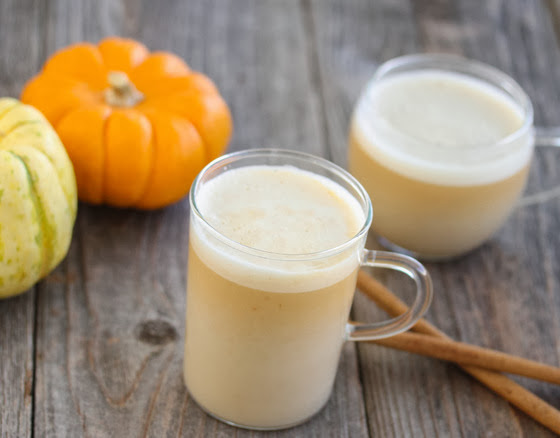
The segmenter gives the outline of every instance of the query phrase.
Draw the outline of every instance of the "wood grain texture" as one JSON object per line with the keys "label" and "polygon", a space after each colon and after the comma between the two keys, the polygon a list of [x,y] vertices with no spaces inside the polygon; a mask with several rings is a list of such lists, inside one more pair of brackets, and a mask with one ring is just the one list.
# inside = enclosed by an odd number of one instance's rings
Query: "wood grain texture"
{"label": "wood grain texture", "polygon": [[0,437],[7,437],[16,436],[26,437],[31,435],[32,421],[33,373],[33,334],[34,330],[35,294],[34,290],[28,292],[24,295],[0,302],[0,433]]}
{"label": "wood grain texture", "polygon": [[[559,125],[558,88],[559,51],[551,16],[544,2],[401,1],[318,1],[311,2],[320,74],[323,87],[331,154],[338,163],[345,164],[347,127],[353,104],[362,88],[381,61],[403,54],[420,51],[455,53],[488,62],[509,73],[526,89],[535,105],[537,123]],[[502,350],[558,365],[559,338],[558,315],[559,304],[558,237],[559,198],[554,198],[543,204],[518,209],[503,229],[487,244],[463,258],[449,263],[428,265],[435,283],[435,299],[427,317],[456,339]],[[548,432],[453,367],[436,361],[369,345],[359,345],[360,364],[371,436],[552,436]],[[558,185],[559,152],[555,150],[538,150],[532,168],[527,193],[535,193]],[[559,387],[518,379],[548,401],[556,405],[560,397]],[[355,318],[363,320],[378,320],[384,317],[362,297],[356,297]],[[410,285],[402,277],[381,272],[375,272],[394,290],[410,295]]]}
{"label": "wood grain texture", "polygon": [[[27,437],[31,435],[32,425],[34,372],[33,368],[34,358],[35,300],[35,287],[23,295],[13,298],[0,301],[0,437]],[[37,45],[38,35],[41,31],[40,21],[41,5],[39,1],[4,0],[0,2],[0,96],[18,96],[22,78],[30,76],[39,66],[41,51],[41,47]]]}

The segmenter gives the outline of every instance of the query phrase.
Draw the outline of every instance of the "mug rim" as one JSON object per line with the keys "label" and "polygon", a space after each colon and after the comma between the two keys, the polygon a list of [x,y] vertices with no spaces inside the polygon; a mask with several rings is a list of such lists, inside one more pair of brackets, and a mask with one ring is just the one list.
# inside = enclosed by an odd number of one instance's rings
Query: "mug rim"
{"label": "mug rim", "polygon": [[[454,54],[438,53],[420,53],[399,56],[388,60],[379,65],[374,74],[367,82],[359,98],[367,101],[370,97],[371,90],[382,80],[393,73],[398,74],[398,70],[407,67],[415,68],[419,71],[431,69],[457,73],[478,80],[503,92],[523,111],[523,122],[521,126],[511,133],[494,142],[470,145],[462,154],[460,150],[453,150],[453,155],[470,155],[482,152],[487,156],[501,151],[517,141],[533,127],[534,121],[534,109],[530,98],[518,82],[505,72],[489,64],[462,56]],[[414,137],[400,130],[396,129],[398,135],[429,148],[437,152],[446,152],[447,148],[443,145],[439,146],[434,144]]]}
{"label": "mug rim", "polygon": [[[367,234],[372,223],[373,213],[371,199],[362,185],[346,170],[327,159],[307,153],[289,149],[271,148],[257,148],[237,151],[222,155],[209,163],[199,172],[192,184],[189,194],[189,200],[191,211],[204,225],[213,236],[231,248],[253,256],[271,260],[292,261],[306,261],[333,256],[345,251],[354,245]],[[308,253],[281,253],[254,248],[236,241],[226,236],[208,222],[198,207],[196,200],[197,189],[203,177],[234,162],[247,158],[264,157],[277,156],[296,159],[321,167],[343,179],[352,186],[361,197],[363,202],[357,199],[364,210],[365,217],[363,225],[353,237],[334,247],[319,251]],[[292,162],[278,165],[293,165]],[[337,184],[332,178],[325,176],[330,180]],[[355,199],[357,197],[347,190]]]}

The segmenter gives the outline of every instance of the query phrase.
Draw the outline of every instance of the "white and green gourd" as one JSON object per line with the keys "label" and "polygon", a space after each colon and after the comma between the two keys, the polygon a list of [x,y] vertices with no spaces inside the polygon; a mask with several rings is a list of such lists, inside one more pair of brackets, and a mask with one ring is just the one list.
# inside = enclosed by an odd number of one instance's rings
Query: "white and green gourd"
{"label": "white and green gourd", "polygon": [[12,98],[0,98],[0,298],[5,298],[24,292],[53,270],[65,256],[70,244],[77,208],[76,180],[71,162],[54,129],[39,111]]}

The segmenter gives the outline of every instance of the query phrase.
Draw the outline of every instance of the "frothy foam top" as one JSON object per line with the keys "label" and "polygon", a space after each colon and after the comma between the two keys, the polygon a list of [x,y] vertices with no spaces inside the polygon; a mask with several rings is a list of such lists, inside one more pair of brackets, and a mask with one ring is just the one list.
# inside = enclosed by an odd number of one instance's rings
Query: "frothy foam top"
{"label": "frothy foam top", "polygon": [[[429,182],[450,185],[471,185],[489,183],[512,175],[523,167],[529,160],[533,143],[532,130],[511,142],[506,152],[485,156],[493,145],[518,131],[524,124],[524,111],[508,94],[481,80],[457,73],[435,70],[424,71],[400,73],[371,84],[358,104],[355,114],[353,130],[359,141],[374,158],[399,173]],[[462,155],[470,150],[471,155],[466,158]]]}
{"label": "frothy foam top", "polygon": [[[334,248],[353,238],[363,226],[365,217],[360,204],[347,190],[327,178],[289,166],[250,166],[227,171],[202,185],[196,195],[198,209],[207,222],[222,235],[248,247],[277,254],[298,255],[314,253]],[[276,292],[302,292],[327,286],[341,280],[357,267],[359,256],[358,247],[338,255],[311,261],[282,261],[246,254],[232,248],[211,235],[203,224],[194,222],[191,227],[191,243],[198,256],[211,268],[224,277],[249,287]]]}

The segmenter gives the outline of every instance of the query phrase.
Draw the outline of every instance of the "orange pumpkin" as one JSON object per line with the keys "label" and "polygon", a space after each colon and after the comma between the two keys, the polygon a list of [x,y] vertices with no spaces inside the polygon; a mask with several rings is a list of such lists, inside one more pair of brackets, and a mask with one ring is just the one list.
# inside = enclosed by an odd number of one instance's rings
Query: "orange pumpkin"
{"label": "orange pumpkin", "polygon": [[38,108],[54,126],[67,150],[75,169],[79,198],[89,203],[146,209],[158,208],[177,201],[185,195],[196,175],[204,165],[224,152],[231,134],[232,124],[229,109],[210,79],[202,74],[193,71],[177,56],[164,52],[149,52],[145,46],[133,40],[113,37],[101,41],[97,46],[89,43],[80,43],[61,50],[53,55],[45,64],[42,71],[24,87],[21,100]]}

